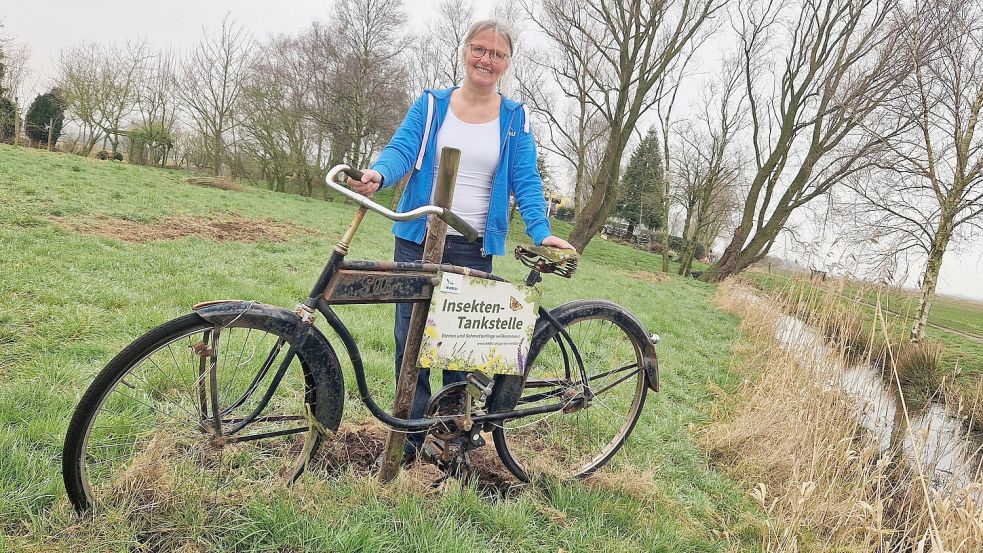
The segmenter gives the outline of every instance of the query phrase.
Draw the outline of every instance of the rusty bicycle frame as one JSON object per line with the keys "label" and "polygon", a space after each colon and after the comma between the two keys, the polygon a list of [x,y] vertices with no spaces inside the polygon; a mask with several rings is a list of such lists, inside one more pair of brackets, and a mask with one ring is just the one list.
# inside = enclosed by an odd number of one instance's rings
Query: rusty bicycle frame
{"label": "rusty bicycle frame", "polygon": [[[234,436],[261,416],[293,359],[314,330],[315,313],[320,313],[340,339],[352,364],[360,399],[374,416],[385,424],[403,431],[425,431],[442,424],[460,421],[459,416],[453,415],[406,419],[395,417],[376,403],[369,390],[361,357],[354,337],[332,308],[336,305],[429,302],[441,271],[500,281],[506,280],[493,274],[455,265],[413,262],[345,260],[349,246],[366,212],[372,210],[394,220],[406,220],[428,215],[439,217],[467,238],[475,240],[479,234],[450,210],[434,206],[425,206],[406,213],[395,213],[338,183],[335,179],[343,173],[358,179],[361,174],[345,165],[337,165],[327,173],[326,182],[329,187],[360,206],[347,230],[335,247],[306,301],[294,310],[301,319],[292,332],[294,339],[261,399],[252,412],[227,430],[223,439],[230,442],[251,440],[308,430],[304,428],[243,436]],[[540,307],[533,342],[547,324],[557,329],[564,360],[569,369],[572,360],[580,374],[582,389],[574,398],[565,397],[555,403],[528,408],[515,408],[524,387],[551,387],[559,383],[549,380],[525,382],[524,376],[497,375],[491,380],[473,372],[467,381],[485,394],[487,412],[471,417],[469,436],[478,446],[485,442],[478,434],[486,425],[517,418],[566,410],[570,411],[587,405],[593,395],[577,345],[546,309]],[[207,319],[226,319],[243,307],[237,302],[217,302],[198,305],[194,309]],[[336,429],[341,415],[341,403],[318,406],[314,417],[319,426]],[[657,368],[653,355],[645,355],[645,372],[651,388],[657,389]],[[269,371],[276,354],[272,351],[266,363],[259,371],[253,382],[259,383]],[[532,286],[541,280],[540,272],[534,268],[526,279],[526,284]],[[234,405],[240,405],[258,389],[254,384]],[[536,400],[546,399],[557,394],[544,393],[535,396]],[[250,304],[249,309],[262,309],[266,307]]]}

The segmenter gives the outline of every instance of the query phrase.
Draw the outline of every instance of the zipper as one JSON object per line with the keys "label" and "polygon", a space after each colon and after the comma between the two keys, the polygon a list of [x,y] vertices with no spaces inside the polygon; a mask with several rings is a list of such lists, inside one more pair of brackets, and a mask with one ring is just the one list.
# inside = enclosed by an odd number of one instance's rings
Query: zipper
{"label": "zipper", "polygon": [[[499,174],[502,169],[502,160],[508,144],[509,139],[512,133],[512,124],[514,120],[515,111],[514,109],[510,111],[510,115],[506,130],[504,139],[500,148],[499,163],[493,178],[492,185],[492,193],[494,190],[494,186]],[[486,213],[490,213],[490,211],[493,194],[489,194],[489,203],[486,209]],[[484,242],[483,242],[479,252],[484,256],[487,255],[483,246]],[[503,97],[502,101],[505,101]]]}

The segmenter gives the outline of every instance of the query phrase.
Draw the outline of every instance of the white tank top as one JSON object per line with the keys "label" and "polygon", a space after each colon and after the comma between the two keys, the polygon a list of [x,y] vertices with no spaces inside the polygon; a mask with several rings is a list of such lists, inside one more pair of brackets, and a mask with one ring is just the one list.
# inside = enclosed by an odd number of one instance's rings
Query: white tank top
{"label": "white tank top", "polygon": [[[474,124],[463,122],[455,116],[450,107],[437,135],[437,157],[444,146],[461,149],[461,157],[451,210],[466,221],[483,236],[487,217],[492,182],[499,160],[500,140],[499,117],[486,123]],[[448,226],[448,234],[461,235]],[[437,175],[435,163],[434,174]]]}

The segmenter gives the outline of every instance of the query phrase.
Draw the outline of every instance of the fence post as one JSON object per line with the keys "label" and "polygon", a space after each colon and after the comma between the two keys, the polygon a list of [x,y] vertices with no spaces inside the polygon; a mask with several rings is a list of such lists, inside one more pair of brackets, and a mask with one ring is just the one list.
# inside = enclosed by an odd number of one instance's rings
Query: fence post
{"label": "fence post", "polygon": [[18,146],[20,130],[20,122],[19,101],[17,97],[15,97],[14,100],[15,126],[13,141],[13,146]]}
{"label": "fence post", "polygon": [[[400,418],[410,418],[419,371],[416,365],[429,307],[428,303],[415,303],[412,308],[408,332],[394,400],[393,416]],[[451,206],[461,154],[459,149],[445,147],[441,150],[434,195],[434,205],[446,208]],[[389,482],[397,476],[402,458],[406,437],[403,431],[389,431],[378,477],[381,482]],[[446,233],[446,223],[435,217],[431,217],[428,223],[424,246],[423,261],[427,263],[441,263]]]}

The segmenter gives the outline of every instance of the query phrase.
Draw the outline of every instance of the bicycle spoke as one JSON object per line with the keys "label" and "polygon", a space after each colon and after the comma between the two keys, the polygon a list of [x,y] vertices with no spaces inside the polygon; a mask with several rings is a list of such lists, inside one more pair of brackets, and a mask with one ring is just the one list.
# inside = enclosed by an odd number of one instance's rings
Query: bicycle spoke
{"label": "bicycle spoke", "polygon": [[[86,425],[84,448],[79,457],[81,473],[90,488],[88,501],[106,501],[120,496],[117,486],[142,485],[138,472],[145,467],[169,467],[170,481],[179,482],[186,493],[218,494],[233,481],[243,477],[262,480],[266,486],[279,481],[284,470],[293,470],[307,434],[305,379],[300,358],[295,358],[269,404],[250,426],[256,431],[231,439],[215,440],[217,429],[240,422],[252,408],[248,407],[252,392],[262,385],[264,367],[277,358],[286,338],[249,326],[223,328],[219,341],[213,327],[201,327],[174,336],[134,358],[97,406],[97,412]],[[205,420],[199,404],[198,389],[207,388],[212,413]],[[205,371],[198,373],[200,361],[205,360]],[[259,351],[271,353],[257,357]]]}
{"label": "bicycle spoke", "polygon": [[[546,468],[545,458],[554,461],[559,474],[578,475],[591,471],[606,461],[622,444],[629,429],[633,426],[645,394],[644,375],[640,368],[639,347],[631,336],[605,314],[595,310],[594,314],[565,323],[565,329],[575,345],[583,364],[583,374],[568,344],[552,339],[546,342],[542,351],[536,352],[529,374],[531,379],[537,379],[520,398],[524,407],[539,405],[565,397],[571,412],[560,412],[530,421],[523,419],[504,422],[504,428],[496,438],[496,445],[506,464],[518,467]],[[543,389],[536,383],[540,380],[562,375],[566,371],[574,377],[569,385]],[[582,402],[585,383],[589,385],[592,396],[585,404],[571,406],[571,402]]]}

